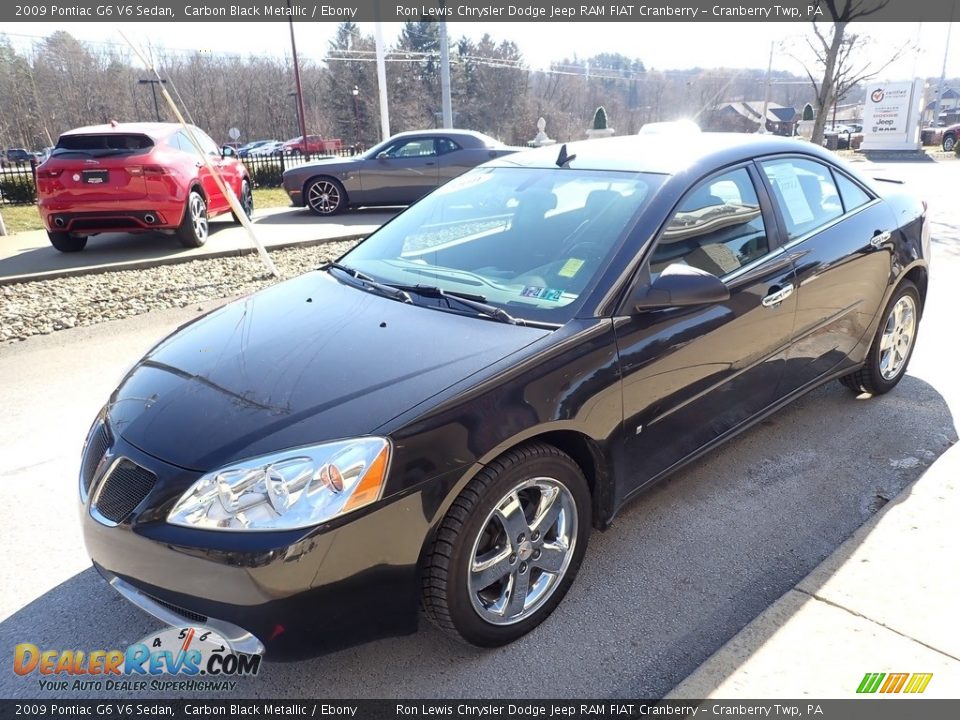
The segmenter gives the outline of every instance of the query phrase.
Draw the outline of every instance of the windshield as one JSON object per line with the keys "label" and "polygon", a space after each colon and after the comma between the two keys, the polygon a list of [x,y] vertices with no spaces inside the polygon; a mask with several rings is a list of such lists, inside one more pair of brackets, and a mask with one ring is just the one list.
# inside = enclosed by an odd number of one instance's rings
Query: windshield
{"label": "windshield", "polygon": [[571,318],[585,294],[625,234],[635,216],[662,183],[665,176],[641,173],[521,168],[480,168],[449,182],[381,228],[340,261],[384,284],[407,286],[436,286],[448,292],[466,294],[502,308],[516,318],[561,324]]}

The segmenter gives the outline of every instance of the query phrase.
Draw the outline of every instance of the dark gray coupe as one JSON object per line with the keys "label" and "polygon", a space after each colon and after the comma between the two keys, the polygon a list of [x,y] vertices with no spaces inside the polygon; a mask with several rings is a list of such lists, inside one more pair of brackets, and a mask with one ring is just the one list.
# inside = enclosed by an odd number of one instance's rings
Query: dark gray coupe
{"label": "dark gray coupe", "polygon": [[283,186],[295,206],[308,208],[317,215],[331,215],[352,206],[395,205],[411,204],[447,181],[482,163],[518,150],[481,133],[465,130],[430,130],[399,133],[356,157],[323,159],[286,170],[283,175]]}

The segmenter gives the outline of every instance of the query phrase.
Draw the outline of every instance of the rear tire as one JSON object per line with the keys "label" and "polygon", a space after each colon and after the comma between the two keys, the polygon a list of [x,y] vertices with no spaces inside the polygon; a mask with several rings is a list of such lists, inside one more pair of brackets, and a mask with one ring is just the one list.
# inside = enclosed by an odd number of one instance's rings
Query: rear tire
{"label": "rear tire", "polygon": [[187,202],[182,221],[176,233],[177,238],[184,247],[201,247],[206,243],[209,232],[209,222],[206,203],[202,195],[196,190],[191,190],[188,196]]}
{"label": "rear tire", "polygon": [[867,393],[874,395],[885,394],[894,388],[904,376],[915,346],[920,317],[920,299],[918,290],[912,282],[905,280],[896,290],[884,310],[880,324],[863,367],[855,372],[840,378],[840,382],[856,394]]}
{"label": "rear tire", "polygon": [[66,232],[54,232],[48,231],[47,234],[52,245],[59,251],[65,253],[82,251],[86,246],[88,238],[85,236],[72,235]]}
{"label": "rear tire", "polygon": [[513,449],[491,463],[470,481],[449,509],[423,562],[422,603],[426,616],[437,627],[454,638],[480,647],[497,647],[516,640],[544,621],[561,601],[574,580],[588,542],[591,525],[591,504],[589,488],[580,467],[567,455],[552,445],[536,442]]}

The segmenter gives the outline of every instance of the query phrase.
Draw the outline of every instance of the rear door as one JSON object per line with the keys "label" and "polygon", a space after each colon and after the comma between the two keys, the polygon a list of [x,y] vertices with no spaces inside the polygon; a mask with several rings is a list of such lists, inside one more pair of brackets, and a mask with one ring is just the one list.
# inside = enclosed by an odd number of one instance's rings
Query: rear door
{"label": "rear door", "polygon": [[797,326],[780,393],[786,394],[850,364],[849,355],[865,352],[866,348],[858,349],[878,312],[891,276],[891,243],[882,240],[893,229],[894,218],[885,204],[839,169],[806,157],[788,156],[758,162],[785,234],[785,250],[793,258],[797,272]]}
{"label": "rear door", "polygon": [[208,213],[213,214],[223,211],[227,206],[227,201],[219,187],[207,163],[203,161],[204,156],[219,171],[223,165],[223,159],[219,148],[214,141],[202,131],[195,127],[191,127],[192,133],[200,145],[200,153],[184,133],[179,133],[181,147],[188,148],[195,158],[195,164],[201,186],[207,199]]}
{"label": "rear door", "polygon": [[790,258],[778,247],[773,214],[756,170],[750,163],[715,174],[692,189],[681,201],[663,230],[641,273],[641,282],[650,282],[672,263],[690,265],[720,277],[729,289],[729,300],[714,304],[637,312],[627,309],[625,316],[614,318],[623,384],[625,456],[630,478],[620,494],[626,495],[756,415],[774,401],[793,331],[796,302],[794,270]]}

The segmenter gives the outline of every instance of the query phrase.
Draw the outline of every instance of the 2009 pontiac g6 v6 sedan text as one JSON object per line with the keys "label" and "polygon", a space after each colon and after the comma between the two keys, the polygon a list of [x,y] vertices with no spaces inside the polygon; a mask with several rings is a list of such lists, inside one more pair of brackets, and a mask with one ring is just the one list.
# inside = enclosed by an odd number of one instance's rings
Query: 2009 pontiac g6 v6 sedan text
{"label": "2009 pontiac g6 v6 sedan text", "polygon": [[881,191],[822,149],[790,139],[703,134],[695,147],[663,149],[656,137],[613,138],[529,151],[499,158],[440,187],[334,263],[223,307],[179,329],[152,349],[126,376],[90,430],[82,461],[80,490],[87,548],[99,572],[128,599],[170,623],[188,621],[214,628],[241,650],[295,657],[416,629],[420,609],[448,634],[485,647],[511,642],[551,614],[574,580],[592,529],[604,528],[636,493],[813,387],[835,378],[857,393],[887,393],[902,379],[915,341],[927,287],[930,231],[923,202]]}

